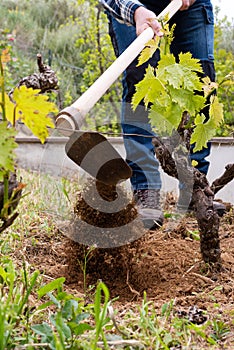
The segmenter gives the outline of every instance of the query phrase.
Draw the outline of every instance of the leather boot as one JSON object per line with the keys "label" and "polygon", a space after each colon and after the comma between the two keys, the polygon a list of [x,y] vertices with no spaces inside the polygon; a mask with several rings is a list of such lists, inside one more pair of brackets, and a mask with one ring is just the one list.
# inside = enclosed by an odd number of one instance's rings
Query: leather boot
{"label": "leather boot", "polygon": [[152,230],[155,230],[159,228],[163,225],[164,216],[160,205],[160,190],[154,189],[140,189],[134,191],[134,197],[136,204],[138,208],[138,212],[143,223],[145,228]]}

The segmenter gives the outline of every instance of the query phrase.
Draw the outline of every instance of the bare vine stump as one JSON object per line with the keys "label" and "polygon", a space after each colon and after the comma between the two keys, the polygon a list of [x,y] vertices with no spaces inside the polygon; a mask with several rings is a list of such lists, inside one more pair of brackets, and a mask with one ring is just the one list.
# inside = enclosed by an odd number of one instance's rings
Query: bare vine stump
{"label": "bare vine stump", "polygon": [[196,217],[198,224],[200,235],[200,246],[202,257],[204,262],[212,266],[215,270],[219,270],[221,267],[221,254],[219,234],[219,228],[220,220],[218,214],[214,211],[213,207],[213,203],[214,195],[209,186],[206,176],[195,169],[194,172],[194,186],[193,197],[194,209]]}
{"label": "bare vine stump", "polygon": [[[206,176],[190,165],[188,161],[188,154],[183,151],[183,147],[179,145],[173,149],[173,157],[171,152],[168,148],[160,139],[155,137],[152,142],[155,147],[155,151],[158,159],[164,171],[169,175],[177,179],[181,182],[185,184],[185,188],[191,189],[192,193],[188,194],[191,199],[190,205],[195,212],[200,234],[200,250],[204,262],[209,264],[211,269],[218,271],[221,267],[221,254],[219,234],[219,224],[220,222],[218,214],[214,210],[213,206],[214,194],[210,187]],[[228,180],[232,178],[230,174],[230,165],[226,171],[228,171]]]}
{"label": "bare vine stump", "polygon": [[58,90],[58,79],[55,72],[52,70],[50,66],[44,64],[43,62],[42,55],[38,53],[37,56],[37,62],[39,73],[34,73],[21,79],[18,83],[9,93],[10,98],[12,99],[15,88],[18,88],[22,86],[26,86],[28,88],[37,89],[41,90],[41,93],[49,92],[53,90]]}

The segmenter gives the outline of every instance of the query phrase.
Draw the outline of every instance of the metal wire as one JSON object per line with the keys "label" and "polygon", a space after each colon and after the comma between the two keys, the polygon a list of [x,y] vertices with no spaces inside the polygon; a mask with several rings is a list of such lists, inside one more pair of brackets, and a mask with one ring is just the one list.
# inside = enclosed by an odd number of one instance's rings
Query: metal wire
{"label": "metal wire", "polygon": [[[83,133],[87,132],[89,133],[105,135],[110,136],[119,136],[123,137],[126,136],[143,137],[148,138],[152,138],[159,137],[156,135],[150,135],[131,133],[114,132],[106,131],[107,132],[99,131],[94,131],[78,129],[72,130],[68,128],[56,127],[54,128],[48,127],[49,129],[54,130],[69,132],[76,133]],[[234,140],[234,133],[230,132],[230,138],[231,136]],[[24,125],[24,123],[20,121],[17,121],[19,125]]]}
{"label": "metal wire", "polygon": [[[73,130],[69,129],[70,128],[55,127],[55,130],[62,131],[70,132],[72,131],[72,133],[84,133],[86,132],[95,134],[99,134],[113,136],[131,136],[151,138],[158,137],[155,135],[150,135],[140,134],[130,133],[114,132],[110,132],[94,131],[78,129]],[[54,130],[53,128],[50,129]]]}
{"label": "metal wire", "polygon": [[[151,138],[158,137],[155,135],[151,135],[139,134],[131,133],[113,132],[106,132],[94,131],[78,129],[72,130],[70,128],[54,127],[56,128],[48,127],[48,129],[62,131],[76,133],[83,133],[87,132],[89,133],[106,135],[113,136],[137,136],[142,137]],[[21,125],[25,125],[23,122],[19,121],[16,122]]]}

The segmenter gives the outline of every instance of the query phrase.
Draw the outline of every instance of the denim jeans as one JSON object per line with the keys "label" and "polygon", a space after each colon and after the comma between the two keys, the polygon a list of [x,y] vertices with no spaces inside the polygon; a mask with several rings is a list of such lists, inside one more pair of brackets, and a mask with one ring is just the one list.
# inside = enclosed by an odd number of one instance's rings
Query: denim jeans
{"label": "denim jeans", "polygon": [[[123,86],[121,126],[124,134],[135,134],[128,136],[124,136],[124,143],[126,151],[126,160],[132,169],[133,173],[131,180],[133,190],[142,189],[161,189],[161,183],[158,160],[156,159],[153,146],[149,135],[153,135],[146,111],[144,105],[139,105],[134,113],[131,106],[132,97],[135,91],[135,84],[142,80],[145,72],[145,68],[150,64],[156,67],[160,57],[160,53],[158,49],[151,59],[143,65],[136,67],[137,63],[137,58],[131,63],[124,73],[122,82]],[[180,11],[171,19],[170,24],[175,23],[174,39],[171,46],[171,52],[177,57],[180,52],[191,52],[192,56],[200,60],[203,68],[204,74],[209,76],[213,82],[215,78],[213,46],[214,38],[214,21],[212,7],[210,0],[198,0],[186,11]],[[136,37],[135,27],[124,24],[119,22],[108,14],[109,22],[109,31],[114,49],[117,56],[121,54],[131,43]],[[210,154],[210,142],[207,147],[198,152],[193,152],[191,146],[190,158],[197,161],[197,169],[206,174],[210,163],[205,158]],[[170,1],[158,1],[159,6],[155,0],[154,11],[157,15]],[[208,119],[208,110],[203,110],[204,113]]]}

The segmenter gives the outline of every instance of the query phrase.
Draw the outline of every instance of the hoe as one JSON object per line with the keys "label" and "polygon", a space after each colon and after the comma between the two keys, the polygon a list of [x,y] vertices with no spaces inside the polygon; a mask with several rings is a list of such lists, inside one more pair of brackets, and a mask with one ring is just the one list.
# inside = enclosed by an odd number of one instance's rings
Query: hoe
{"label": "hoe", "polygon": [[[108,88],[112,85],[128,66],[137,56],[143,49],[148,41],[153,38],[154,34],[153,30],[149,27],[140,35],[134,41],[112,64],[94,83],[93,85],[70,106],[65,108],[57,115],[56,122],[56,126],[65,136],[69,136],[69,140],[65,146],[65,150],[68,157],[84,170],[97,180],[108,186],[115,186],[119,183],[131,177],[131,169],[125,161],[108,141],[101,133],[89,131],[82,131],[81,128],[86,115],[100,98],[104,95]],[[156,17],[160,20],[166,22],[179,10],[182,5],[182,0],[174,0]]]}

